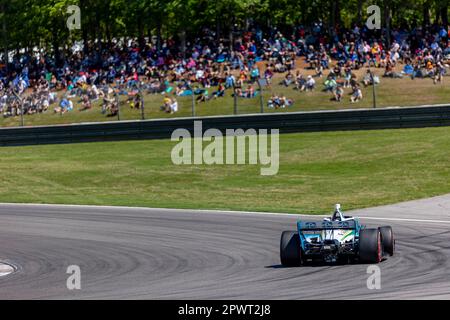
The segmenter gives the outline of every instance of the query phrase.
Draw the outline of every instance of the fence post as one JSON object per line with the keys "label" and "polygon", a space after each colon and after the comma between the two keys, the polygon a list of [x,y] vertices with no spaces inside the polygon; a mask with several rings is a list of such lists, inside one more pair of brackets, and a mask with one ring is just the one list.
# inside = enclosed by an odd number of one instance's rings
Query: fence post
{"label": "fence post", "polygon": [[23,106],[23,102],[24,104],[23,100],[15,90],[12,90],[13,93],[19,101],[20,105],[21,121],[21,125],[23,128],[24,124],[24,117],[23,110],[24,112]]}
{"label": "fence post", "polygon": [[260,97],[260,112],[263,113],[264,113],[264,106],[263,93],[262,86],[260,80],[261,79],[257,79],[258,87],[259,87]]}
{"label": "fence post", "polygon": [[120,108],[120,102],[119,95],[120,94],[116,93],[115,99],[118,110],[117,113],[118,117],[118,121],[121,121]]}
{"label": "fence post", "polygon": [[24,124],[24,112],[23,103],[24,105],[23,99],[20,99],[21,113],[21,125],[23,128]]}
{"label": "fence post", "polygon": [[138,91],[140,96],[140,104],[141,116],[141,120],[145,120],[145,116],[144,101],[145,100],[144,97],[142,90],[142,84],[140,83],[138,87]]}
{"label": "fence post", "polygon": [[192,117],[195,117],[196,115],[196,108],[195,110],[196,104],[194,90],[191,85],[188,84],[188,88],[191,92],[191,105],[192,113]]}
{"label": "fence post", "polygon": [[373,71],[371,71],[371,75],[373,90],[373,108],[376,109],[376,93],[375,82],[374,75]]}
{"label": "fence post", "polygon": [[238,111],[237,100],[236,88],[234,82],[233,85],[233,90],[234,94],[233,92],[234,100],[234,115],[237,115]]}

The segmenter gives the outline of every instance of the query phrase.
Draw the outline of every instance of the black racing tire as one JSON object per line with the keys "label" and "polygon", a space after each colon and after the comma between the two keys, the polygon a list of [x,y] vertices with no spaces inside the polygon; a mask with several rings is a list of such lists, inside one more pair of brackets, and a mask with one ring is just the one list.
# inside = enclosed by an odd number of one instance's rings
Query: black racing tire
{"label": "black racing tire", "polygon": [[384,252],[385,252],[391,256],[395,255],[394,254],[395,248],[395,240],[392,229],[390,226],[384,226],[379,228],[381,235],[382,243]]}
{"label": "black racing tire", "polygon": [[281,264],[287,267],[300,266],[302,261],[301,257],[301,253],[300,240],[298,232],[292,231],[284,231],[281,236],[280,247],[280,256]]}
{"label": "black racing tire", "polygon": [[359,236],[359,258],[361,262],[368,263],[377,263],[381,262],[382,258],[382,251],[381,234],[379,229],[361,229]]}

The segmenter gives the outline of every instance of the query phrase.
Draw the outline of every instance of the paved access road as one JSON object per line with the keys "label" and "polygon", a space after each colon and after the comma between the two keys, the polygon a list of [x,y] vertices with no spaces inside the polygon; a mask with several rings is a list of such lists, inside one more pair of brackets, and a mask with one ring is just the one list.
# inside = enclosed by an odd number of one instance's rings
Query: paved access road
{"label": "paved access road", "polygon": [[[295,222],[300,217],[288,215],[153,209],[35,205],[0,205],[0,260],[15,264],[19,268],[15,274],[0,278],[0,299],[338,299],[382,299],[450,298],[450,195],[429,199],[347,213],[363,217],[362,222],[372,226],[391,224],[397,239],[397,255],[380,264],[381,270],[381,290],[368,290],[366,284],[368,276],[367,265],[311,266],[296,268],[282,268],[279,264],[279,243],[281,230],[295,229]],[[81,269],[81,290],[69,291],[66,286],[68,265],[78,265]]]}

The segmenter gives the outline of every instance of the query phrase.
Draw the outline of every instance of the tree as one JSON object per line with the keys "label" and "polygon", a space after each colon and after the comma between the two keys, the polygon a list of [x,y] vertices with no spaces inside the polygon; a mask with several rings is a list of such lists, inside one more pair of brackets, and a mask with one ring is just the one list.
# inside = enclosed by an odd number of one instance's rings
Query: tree
{"label": "tree", "polygon": [[[234,41],[234,29],[247,30],[254,26],[266,31],[277,29],[288,35],[297,25],[311,26],[312,23],[320,21],[332,31],[336,25],[350,27],[352,23],[363,23],[366,16],[365,7],[370,1],[362,0],[224,0],[219,1],[201,0],[0,0],[1,51],[3,58],[21,49],[31,50],[34,46],[42,47],[52,53],[57,61],[64,51],[73,41],[81,40],[85,43],[84,50],[89,54],[91,44],[96,40],[101,47],[104,41],[111,42],[114,37],[138,38],[142,49],[145,43],[144,38],[156,35],[158,48],[160,48],[164,37],[172,37],[178,40],[182,53],[187,41],[193,41],[205,27],[216,32],[216,41],[228,38],[231,47]],[[388,35],[392,25],[414,25],[421,22],[424,26],[434,23],[448,25],[448,14],[449,0],[372,0],[369,4],[378,4],[383,10],[383,24]],[[80,6],[82,14],[82,31],[71,31],[66,27],[67,7],[74,4]]]}

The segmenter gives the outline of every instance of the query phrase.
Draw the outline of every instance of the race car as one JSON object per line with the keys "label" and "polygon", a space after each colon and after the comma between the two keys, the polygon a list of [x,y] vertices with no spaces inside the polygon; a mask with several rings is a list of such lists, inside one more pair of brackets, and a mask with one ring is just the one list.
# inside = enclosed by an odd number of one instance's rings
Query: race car
{"label": "race car", "polygon": [[341,210],[340,204],[336,204],[334,213],[331,218],[326,218],[319,222],[311,222],[297,221],[297,231],[284,231],[281,236],[280,251],[281,264],[284,266],[299,266],[309,261],[321,261],[326,263],[349,262],[376,263],[380,262],[389,256],[393,256],[395,248],[395,241],[392,228],[389,226],[384,226],[376,228],[367,228],[360,224],[359,218],[345,216]]}

